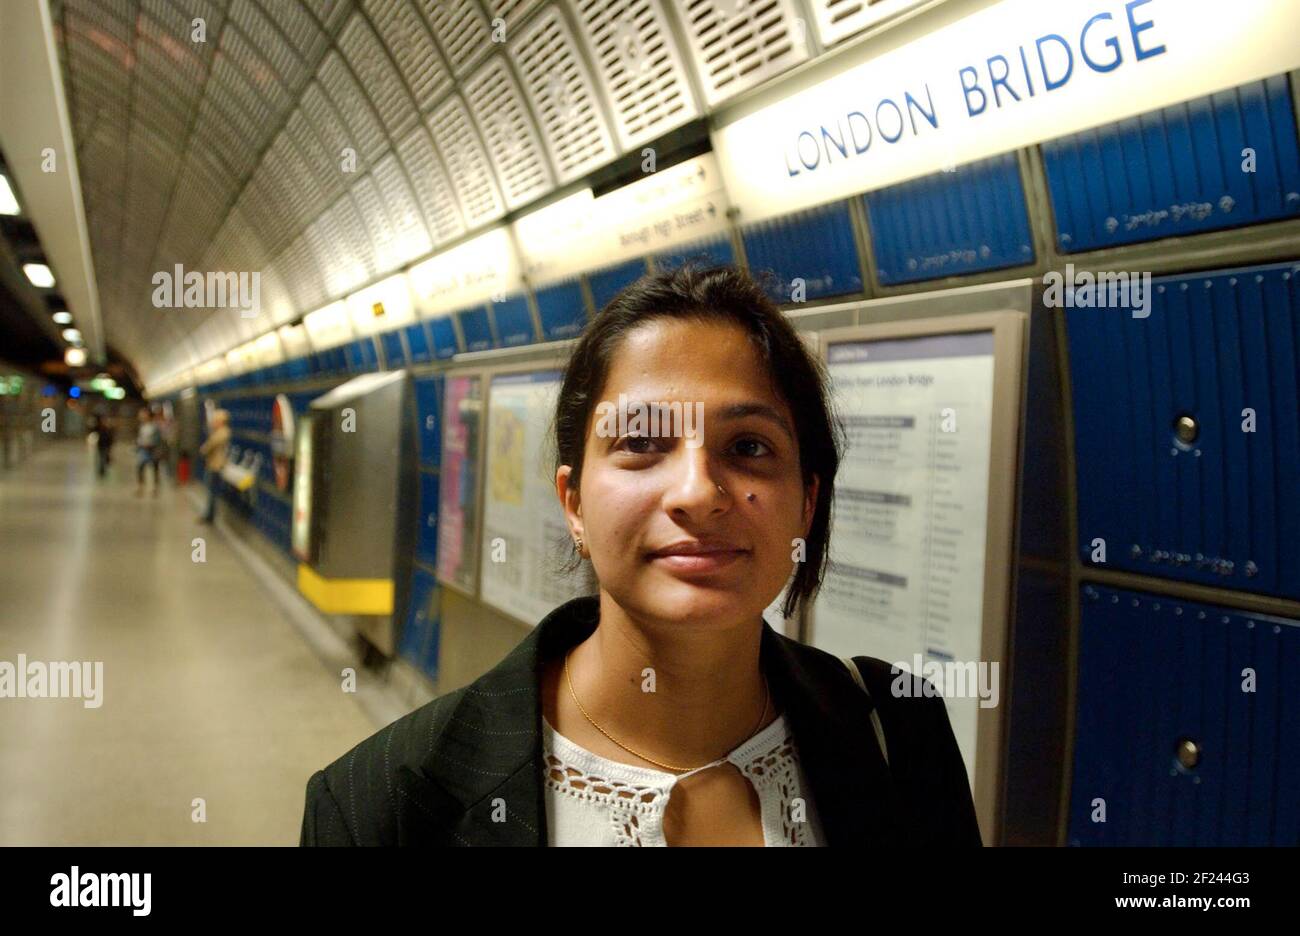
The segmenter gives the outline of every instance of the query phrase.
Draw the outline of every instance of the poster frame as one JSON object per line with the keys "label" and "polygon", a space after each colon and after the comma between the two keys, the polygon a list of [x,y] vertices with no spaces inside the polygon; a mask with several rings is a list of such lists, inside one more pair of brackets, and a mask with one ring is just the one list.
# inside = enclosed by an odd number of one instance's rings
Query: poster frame
{"label": "poster frame", "polygon": [[460,367],[446,370],[438,374],[442,379],[442,392],[439,396],[439,407],[440,431],[438,521],[440,538],[443,521],[443,483],[447,464],[446,451],[449,436],[446,419],[447,391],[447,381],[458,378],[480,379],[481,399],[484,404],[483,424],[480,429],[476,449],[469,457],[474,465],[474,478],[475,488],[472,497],[477,517],[472,556],[472,583],[470,588],[443,576],[439,561],[434,567],[435,579],[439,586],[447,588],[471,600],[479,600],[481,550],[479,546],[482,530],[482,473],[484,465],[484,455],[486,427],[486,392],[485,367]]}
{"label": "poster frame", "polygon": [[[1009,638],[1015,577],[1015,539],[1023,413],[1027,367],[1025,362],[1028,313],[1022,309],[887,321],[829,329],[819,332],[819,355],[829,374],[831,349],[838,345],[986,332],[993,332],[994,361],[981,630],[981,661],[999,663],[998,706],[979,709],[976,730],[976,761],[973,796],[984,842],[996,842],[1001,822],[1001,792],[1011,654]],[[817,610],[815,601],[805,620],[804,641],[815,647]]]}
{"label": "poster frame", "polygon": [[527,361],[494,365],[488,364],[477,369],[484,379],[483,401],[484,405],[484,420],[479,442],[478,465],[479,469],[476,501],[479,518],[479,528],[476,535],[477,545],[475,556],[475,577],[476,593],[472,596],[485,607],[530,629],[536,626],[535,622],[527,621],[511,611],[501,607],[484,596],[482,572],[483,540],[486,530],[486,508],[488,441],[491,431],[492,393],[493,381],[498,377],[541,372],[558,372],[562,376],[569,360],[569,353],[559,353],[554,355],[532,358]]}

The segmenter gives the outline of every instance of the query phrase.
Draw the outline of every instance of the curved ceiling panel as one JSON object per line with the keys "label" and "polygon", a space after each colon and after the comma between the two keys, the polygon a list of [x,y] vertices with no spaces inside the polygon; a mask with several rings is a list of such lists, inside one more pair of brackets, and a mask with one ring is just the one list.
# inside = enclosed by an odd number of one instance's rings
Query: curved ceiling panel
{"label": "curved ceiling panel", "polygon": [[511,43],[511,52],[528,90],[531,103],[541,125],[552,161],[562,182],[568,182],[581,177],[609,161],[617,155],[590,76],[567,24],[558,7],[551,7],[543,11],[528,24]]}

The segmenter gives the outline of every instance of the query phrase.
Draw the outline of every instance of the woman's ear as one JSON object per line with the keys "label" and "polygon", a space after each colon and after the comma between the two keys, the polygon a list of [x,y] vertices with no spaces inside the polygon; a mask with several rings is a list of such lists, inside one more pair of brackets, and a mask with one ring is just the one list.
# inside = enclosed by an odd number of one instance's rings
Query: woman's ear
{"label": "woman's ear", "polygon": [[815,514],[818,501],[818,495],[820,487],[820,477],[814,474],[810,482],[806,485],[803,522],[805,539],[809,535]]}
{"label": "woman's ear", "polygon": [[580,495],[576,486],[570,484],[572,477],[572,466],[564,465],[557,469],[555,484],[558,498],[565,513],[572,537],[581,538],[583,533]]}

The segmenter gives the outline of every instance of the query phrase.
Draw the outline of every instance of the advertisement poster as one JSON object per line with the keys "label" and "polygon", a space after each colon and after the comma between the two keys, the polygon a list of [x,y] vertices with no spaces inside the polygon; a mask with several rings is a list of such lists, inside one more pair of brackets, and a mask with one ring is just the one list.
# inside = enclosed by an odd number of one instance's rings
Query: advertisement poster
{"label": "advertisement poster", "polygon": [[553,465],[548,462],[548,436],[561,377],[559,372],[549,371],[498,376],[492,380],[489,397],[482,555],[482,599],[500,610],[533,625],[560,604],[583,593],[577,574],[567,575],[560,572],[571,539],[562,508],[555,493]]}
{"label": "advertisement poster", "polygon": [[446,378],[440,480],[438,532],[438,578],[473,595],[475,584],[474,552],[478,525],[477,508],[478,481],[477,476],[477,460],[482,422],[482,379],[478,376],[452,376]]}

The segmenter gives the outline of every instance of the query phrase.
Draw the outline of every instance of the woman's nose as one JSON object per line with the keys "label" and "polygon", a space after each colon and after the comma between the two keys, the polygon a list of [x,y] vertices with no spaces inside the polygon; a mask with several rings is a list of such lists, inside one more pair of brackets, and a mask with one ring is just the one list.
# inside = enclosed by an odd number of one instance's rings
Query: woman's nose
{"label": "woman's nose", "polygon": [[694,520],[724,511],[730,501],[730,493],[726,491],[710,453],[706,447],[677,446],[668,466],[669,478],[664,499],[664,509],[669,513],[686,515]]}

